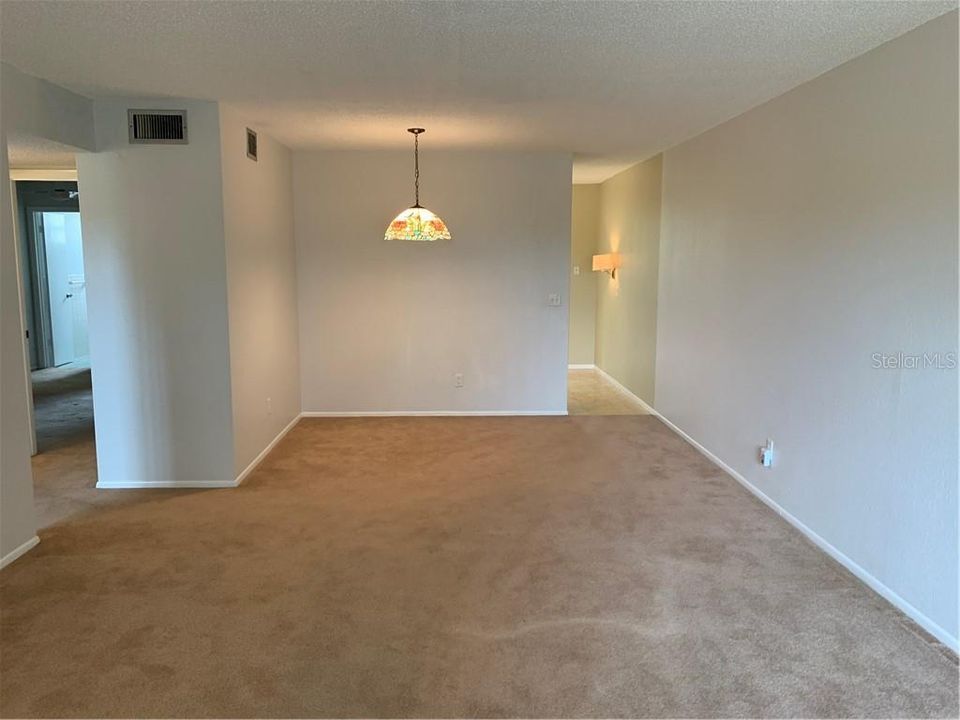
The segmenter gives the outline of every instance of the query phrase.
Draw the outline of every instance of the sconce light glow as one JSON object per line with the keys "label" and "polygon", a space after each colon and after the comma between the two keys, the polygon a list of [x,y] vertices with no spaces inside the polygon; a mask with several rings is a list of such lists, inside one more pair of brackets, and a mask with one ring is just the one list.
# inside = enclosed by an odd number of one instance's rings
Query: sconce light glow
{"label": "sconce light glow", "polygon": [[592,270],[606,272],[610,274],[612,279],[616,277],[616,271],[621,265],[619,253],[608,253],[606,254],[599,254],[593,255],[592,262]]}

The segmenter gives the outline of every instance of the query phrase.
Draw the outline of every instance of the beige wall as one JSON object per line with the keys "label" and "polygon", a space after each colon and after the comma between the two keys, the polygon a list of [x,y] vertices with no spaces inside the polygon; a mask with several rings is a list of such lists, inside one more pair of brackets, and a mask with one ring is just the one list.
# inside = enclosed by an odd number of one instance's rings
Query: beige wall
{"label": "beige wall", "polygon": [[597,273],[596,364],[645,401],[653,405],[656,352],[658,273],[660,232],[661,180],[662,157],[656,157],[633,166],[601,184],[597,253],[619,252],[622,264],[614,279],[605,273]]}
{"label": "beige wall", "polygon": [[[583,185],[573,185],[572,198],[570,288],[570,330],[568,362],[572,365],[593,365],[595,361],[595,336],[597,277],[591,272],[592,256],[596,251],[599,226],[600,184]],[[579,268],[579,274],[575,274],[575,268]]]}
{"label": "beige wall", "polygon": [[293,236],[291,151],[264,133],[258,132],[258,162],[246,155],[246,121],[230,106],[220,105],[220,129],[223,187],[224,230],[226,253],[235,473],[240,474],[300,412],[298,321],[295,248]]}
{"label": "beige wall", "polygon": [[[563,413],[566,409],[571,199],[571,156],[558,153],[435,151],[429,148],[429,133],[421,158],[421,202],[445,220],[453,237],[450,242],[387,242],[382,237],[390,220],[413,201],[412,157],[409,151],[294,152],[294,204],[299,296],[302,408],[306,412],[476,412]],[[561,306],[547,304],[552,292],[561,295]],[[455,387],[454,374],[463,373],[463,387]]]}
{"label": "beige wall", "polygon": [[[816,535],[853,570],[949,644],[956,648],[958,607],[957,424],[957,369],[876,367],[876,353],[916,355],[957,352],[958,182],[958,85],[957,12],[952,12],[665,153],[656,398],[656,408]],[[762,469],[755,453],[768,437],[780,448],[774,468]]]}

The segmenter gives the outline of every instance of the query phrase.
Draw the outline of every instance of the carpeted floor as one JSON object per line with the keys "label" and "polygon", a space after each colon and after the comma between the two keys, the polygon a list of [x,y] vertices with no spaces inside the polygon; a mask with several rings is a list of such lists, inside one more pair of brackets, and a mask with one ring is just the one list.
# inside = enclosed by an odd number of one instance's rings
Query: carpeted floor
{"label": "carpeted floor", "polygon": [[86,360],[32,372],[32,386],[38,454],[32,460],[35,483],[35,501],[39,527],[43,528],[65,520],[73,515],[106,504],[111,504],[116,500],[107,494],[90,492],[96,485],[96,459],[94,443],[94,421],[90,365]]}
{"label": "carpeted floor", "polygon": [[958,672],[949,655],[651,416],[596,417],[303,419],[240,489],[203,491],[104,491],[74,487],[75,512],[41,531],[42,544],[0,573],[0,713],[6,717],[387,717],[797,717],[956,717]]}
{"label": "carpeted floor", "polygon": [[93,415],[91,373],[89,361],[81,360],[74,363],[33,371],[31,377],[38,450],[41,453],[73,445],[93,438]]}
{"label": "carpeted floor", "polygon": [[568,414],[573,415],[626,415],[647,414],[647,410],[633,397],[618,388],[596,369],[574,369],[568,371]]}

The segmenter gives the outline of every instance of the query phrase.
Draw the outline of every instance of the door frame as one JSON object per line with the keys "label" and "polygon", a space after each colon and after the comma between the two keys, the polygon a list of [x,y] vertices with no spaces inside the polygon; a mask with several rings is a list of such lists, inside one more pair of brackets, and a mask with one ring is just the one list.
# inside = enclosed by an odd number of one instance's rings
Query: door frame
{"label": "door frame", "polygon": [[[16,212],[18,228],[23,234],[28,257],[20,260],[26,262],[30,280],[29,297],[23,297],[21,301],[30,303],[33,319],[34,342],[39,368],[45,368],[54,366],[53,343],[46,266],[45,241],[42,230],[42,221],[38,223],[37,214],[45,212],[79,212],[79,198],[66,199],[58,203],[32,201],[30,182],[48,182],[53,184],[68,183],[74,185],[73,190],[79,190],[76,181],[56,179],[51,181],[31,180],[27,181],[19,180],[15,181]],[[32,363],[28,363],[28,368],[32,368]]]}
{"label": "door frame", "polygon": [[[57,363],[57,358],[53,317],[51,302],[48,252],[46,247],[47,233],[44,216],[49,213],[65,215],[74,214],[79,218],[80,212],[78,208],[50,207],[37,205],[28,207],[28,243],[31,239],[34,244],[31,248],[36,257],[36,270],[38,277],[34,285],[35,291],[38,295],[36,299],[40,307],[40,324],[43,329],[43,353],[47,368],[58,367],[76,361],[76,356],[65,363]],[[86,268],[83,264],[83,275],[85,287]]]}
{"label": "door frame", "polygon": [[79,210],[36,205],[23,209],[26,215],[27,241],[32,260],[31,275],[33,298],[35,310],[35,326],[39,326],[42,330],[37,339],[39,342],[38,349],[44,368],[56,367],[54,350],[52,317],[51,313],[49,289],[49,278],[47,265],[46,236],[42,218],[43,214],[48,212],[71,213],[79,214]]}
{"label": "door frame", "polygon": [[[24,262],[30,270],[29,258],[22,258],[22,245],[20,236],[23,230],[21,226],[21,200],[17,182],[28,181],[51,182],[55,181],[70,182],[78,182],[77,170],[49,170],[9,169],[8,185],[13,213],[13,221],[14,257],[17,268],[17,281],[20,303],[21,327],[27,328],[25,303],[29,300],[25,296],[26,289],[23,283]],[[27,418],[30,430],[29,434],[31,446],[30,451],[31,456],[37,455],[36,424],[32,388],[31,364],[28,344],[25,337],[21,337],[25,373],[24,380],[27,398]],[[77,207],[79,211],[79,201]]]}

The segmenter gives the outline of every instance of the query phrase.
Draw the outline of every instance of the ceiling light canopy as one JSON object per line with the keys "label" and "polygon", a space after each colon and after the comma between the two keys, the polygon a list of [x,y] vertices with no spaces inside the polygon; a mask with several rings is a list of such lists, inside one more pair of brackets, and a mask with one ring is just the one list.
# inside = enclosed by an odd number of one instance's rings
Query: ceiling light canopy
{"label": "ceiling light canopy", "polygon": [[415,204],[402,212],[388,225],[384,240],[427,241],[450,240],[451,236],[443,220],[429,210],[421,206],[419,202],[419,135],[426,131],[422,128],[409,128],[408,132],[414,135],[415,141]]}

